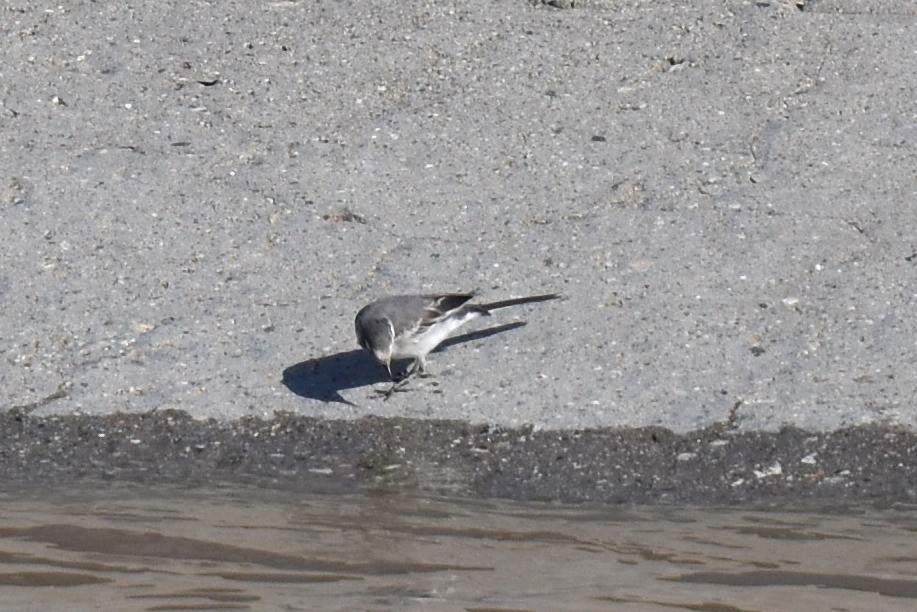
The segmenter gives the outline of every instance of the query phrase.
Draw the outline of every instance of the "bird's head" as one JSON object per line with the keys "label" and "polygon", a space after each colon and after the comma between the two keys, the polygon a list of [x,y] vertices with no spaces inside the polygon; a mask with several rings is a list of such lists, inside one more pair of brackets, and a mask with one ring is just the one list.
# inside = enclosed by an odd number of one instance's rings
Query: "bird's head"
{"label": "bird's head", "polygon": [[370,318],[358,316],[355,323],[356,333],[358,342],[363,349],[372,354],[375,359],[386,368],[391,378],[391,364],[394,347],[394,330],[391,322],[386,318]]}

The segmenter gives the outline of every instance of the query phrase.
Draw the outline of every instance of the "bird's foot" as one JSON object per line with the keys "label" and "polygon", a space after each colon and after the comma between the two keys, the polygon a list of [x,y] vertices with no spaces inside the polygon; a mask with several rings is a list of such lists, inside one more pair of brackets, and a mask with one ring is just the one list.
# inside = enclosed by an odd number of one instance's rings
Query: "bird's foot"
{"label": "bird's foot", "polygon": [[382,401],[387,401],[391,396],[397,392],[407,392],[408,390],[405,385],[404,380],[394,381],[391,387],[383,390],[378,389],[374,389],[375,392],[380,394],[384,396]]}

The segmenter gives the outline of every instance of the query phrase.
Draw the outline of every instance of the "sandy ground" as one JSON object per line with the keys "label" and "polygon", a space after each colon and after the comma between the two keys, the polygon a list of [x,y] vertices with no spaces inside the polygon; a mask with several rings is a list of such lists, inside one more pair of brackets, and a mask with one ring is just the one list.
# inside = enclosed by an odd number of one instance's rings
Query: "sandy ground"
{"label": "sandy ground", "polygon": [[[5,237],[0,243],[0,405],[36,425],[62,417],[179,410],[230,431],[241,418],[271,419],[278,412],[307,419],[353,420],[373,414],[422,431],[426,420],[467,421],[512,431],[640,433],[653,426],[673,437],[721,429],[776,440],[783,426],[830,438],[850,430],[872,437],[878,467],[912,468],[917,372],[915,174],[917,146],[912,65],[917,9],[896,2],[578,1],[563,10],[537,2],[148,2],[5,2],[0,12],[0,199]],[[392,292],[477,290],[485,300],[559,291],[565,299],[506,312],[430,358],[433,377],[383,403],[372,390],[384,382],[383,372],[356,348],[351,319],[363,303]],[[599,453],[591,458],[606,474],[617,468]],[[529,472],[548,455],[531,454],[524,466]]]}

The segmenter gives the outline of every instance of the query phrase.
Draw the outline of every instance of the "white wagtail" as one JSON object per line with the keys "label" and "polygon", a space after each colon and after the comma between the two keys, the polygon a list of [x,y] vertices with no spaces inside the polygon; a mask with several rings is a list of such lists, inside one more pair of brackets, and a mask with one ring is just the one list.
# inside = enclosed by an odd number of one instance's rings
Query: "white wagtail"
{"label": "white wagtail", "polygon": [[[425,358],[454,331],[465,323],[481,316],[488,316],[495,310],[522,304],[545,301],[560,298],[559,294],[552,294],[524,297],[483,304],[470,304],[473,294],[460,294],[401,295],[382,298],[363,307],[355,317],[355,329],[358,343],[385,367],[393,383],[390,389],[381,391],[387,398],[398,389],[399,384],[416,372],[422,374],[425,369]],[[413,364],[401,374],[392,374],[392,361],[397,359],[414,359]]]}

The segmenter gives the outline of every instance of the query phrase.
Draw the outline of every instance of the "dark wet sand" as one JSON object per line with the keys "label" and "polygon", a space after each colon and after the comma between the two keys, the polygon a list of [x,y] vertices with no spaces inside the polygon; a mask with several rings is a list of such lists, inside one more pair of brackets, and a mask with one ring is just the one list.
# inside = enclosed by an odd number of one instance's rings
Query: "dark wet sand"
{"label": "dark wet sand", "polygon": [[588,430],[569,432],[503,429],[454,421],[367,418],[336,422],[279,413],[274,420],[244,419],[227,422],[191,418],[186,413],[172,411],[104,416],[34,416],[17,411],[0,415],[0,476],[7,490],[45,488],[82,481],[191,485],[223,483],[297,492],[360,492],[379,488],[420,493],[571,502],[682,504],[798,503],[808,500],[831,507],[865,500],[885,505],[917,499],[917,434],[904,429],[867,426],[811,434],[790,427],[777,433],[737,431],[725,425],[679,435],[661,428]]}

